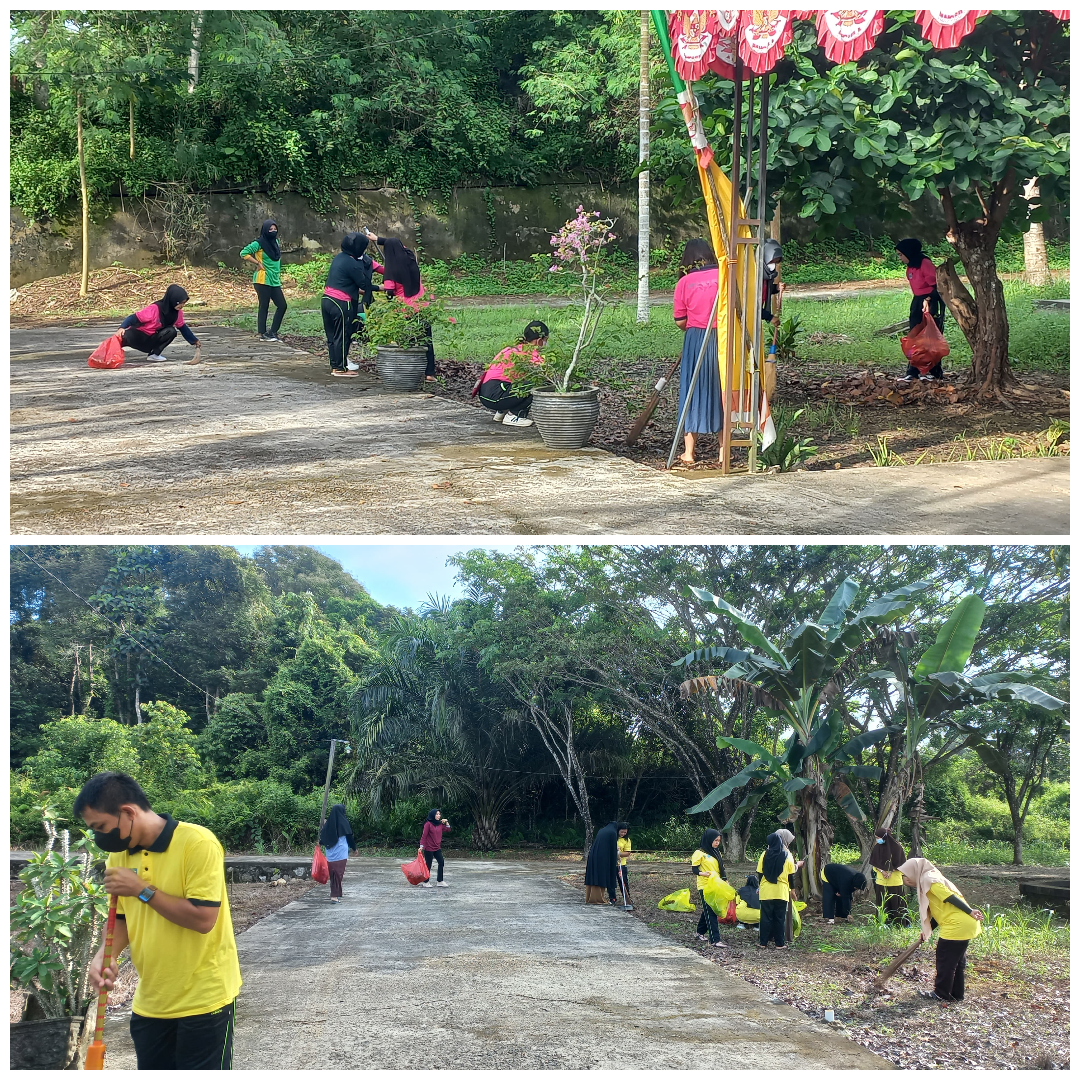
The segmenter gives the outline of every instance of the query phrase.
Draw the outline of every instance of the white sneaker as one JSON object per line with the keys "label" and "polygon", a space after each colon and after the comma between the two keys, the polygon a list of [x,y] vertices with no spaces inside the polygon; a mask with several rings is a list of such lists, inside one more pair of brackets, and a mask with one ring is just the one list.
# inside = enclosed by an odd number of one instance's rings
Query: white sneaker
{"label": "white sneaker", "polygon": [[443,881],[438,881],[437,883],[437,887],[448,887],[447,882]]}
{"label": "white sneaker", "polygon": [[895,379],[897,383],[907,383],[913,381],[913,376],[906,374]]}
{"label": "white sneaker", "polygon": [[434,888],[433,884],[429,881],[422,883],[421,887],[426,888]]}
{"label": "white sneaker", "polygon": [[531,418],[521,417],[511,414],[507,414],[502,420],[502,424],[508,426],[516,426],[525,427],[532,426],[534,422]]}
{"label": "white sneaker", "polygon": [[359,371],[359,364],[352,361],[347,361],[347,370],[352,371]]}
{"label": "white sneaker", "polygon": [[507,413],[501,412],[496,412],[491,417],[492,421],[497,423],[502,422]]}
{"label": "white sneaker", "polygon": [[934,377],[928,374],[923,374],[919,376],[919,381],[927,382],[931,382],[935,381]]}
{"label": "white sneaker", "polygon": [[167,358],[160,354],[150,353],[147,357],[149,361],[156,362],[165,362]]}

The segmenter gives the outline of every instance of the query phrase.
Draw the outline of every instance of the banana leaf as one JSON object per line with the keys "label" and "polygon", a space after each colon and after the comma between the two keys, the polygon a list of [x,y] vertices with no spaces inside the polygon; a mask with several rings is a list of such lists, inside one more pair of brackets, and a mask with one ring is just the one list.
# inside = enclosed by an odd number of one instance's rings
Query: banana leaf
{"label": "banana leaf", "polygon": [[808,786],[812,785],[814,781],[801,777],[796,777],[784,783],[782,788],[787,792],[794,793]]}
{"label": "banana leaf", "polygon": [[710,792],[698,803],[686,810],[687,814],[701,813],[712,809],[715,805],[734,791],[746,785],[753,779],[759,776],[768,774],[767,764],[759,760],[754,760],[736,775],[719,785]]}
{"label": "banana leaf", "polygon": [[703,602],[711,605],[716,611],[729,617],[736,625],[745,640],[783,667],[789,666],[786,658],[777,646],[765,635],[762,626],[753,622],[747,614],[735,608],[722,598],[696,587],[691,587],[691,591]]}
{"label": "banana leaf", "polygon": [[960,600],[939,632],[934,644],[924,652],[914,671],[915,678],[922,681],[934,673],[946,671],[961,672],[969,660],[986,611],[986,603],[980,598],[972,593]]}
{"label": "banana leaf", "polygon": [[[998,683],[984,686],[981,690],[982,695],[993,700],[1018,700],[1038,707],[1048,712],[1057,712],[1065,708],[1067,703],[1033,685],[1014,683]],[[972,687],[977,690],[981,688]]]}
{"label": "banana leaf", "polygon": [[840,780],[835,780],[832,789],[834,798],[848,816],[858,821],[867,820],[865,815],[847,784]]}
{"label": "banana leaf", "polygon": [[833,733],[828,717],[820,722],[811,734],[805,748],[805,757],[808,758],[823,752]]}
{"label": "banana leaf", "polygon": [[836,774],[845,775],[849,775],[862,778],[873,779],[878,779],[882,771],[880,767],[869,765],[840,765],[835,768]]}
{"label": "banana leaf", "polygon": [[780,759],[775,756],[763,746],[751,740],[718,736],[716,742],[719,749],[725,746],[740,750],[752,758],[757,757],[767,762],[771,765],[776,766],[780,765]]}
{"label": "banana leaf", "polygon": [[727,822],[720,831],[725,832],[730,830],[736,821],[751,809],[759,804],[762,799],[775,784],[775,779],[747,794],[735,809]]}
{"label": "banana leaf", "polygon": [[850,576],[838,587],[826,608],[822,613],[818,621],[822,627],[835,627],[843,622],[847,612],[858,591],[858,585]]}
{"label": "banana leaf", "polygon": [[799,736],[798,732],[794,732],[787,745],[785,753],[781,759],[781,764],[785,765],[793,775],[799,772],[806,757],[806,748]]}
{"label": "banana leaf", "polygon": [[794,633],[791,638],[785,645],[786,652],[791,662],[791,681],[804,690],[818,682],[827,667],[835,667],[835,660],[831,662],[829,643],[826,639],[824,628],[812,623],[804,622]]}
{"label": "banana leaf", "polygon": [[974,746],[975,751],[986,766],[993,772],[999,775],[1005,775],[1009,769],[1009,762],[1006,755],[984,743],[980,743]]}
{"label": "banana leaf", "polygon": [[892,621],[910,612],[913,608],[917,595],[930,587],[930,582],[920,581],[902,587],[884,595],[873,601],[853,616],[852,621],[878,625]]}
{"label": "banana leaf", "polygon": [[903,729],[897,726],[889,726],[861,733],[848,740],[838,752],[836,758],[852,758],[865,749],[882,741],[892,734]]}
{"label": "banana leaf", "polygon": [[709,661],[721,658],[726,664],[732,664],[752,656],[751,653],[740,650],[736,650],[726,646],[711,646],[695,650],[674,662],[673,667],[687,666],[704,660]]}

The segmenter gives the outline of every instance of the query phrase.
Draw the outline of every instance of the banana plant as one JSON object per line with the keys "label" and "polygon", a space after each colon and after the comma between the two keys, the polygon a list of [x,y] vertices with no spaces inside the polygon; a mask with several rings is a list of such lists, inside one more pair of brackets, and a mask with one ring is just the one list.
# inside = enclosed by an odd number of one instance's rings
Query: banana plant
{"label": "banana plant", "polygon": [[[938,632],[934,643],[913,663],[912,648],[897,638],[882,648],[884,668],[867,673],[852,689],[865,689],[880,715],[897,722],[904,732],[901,757],[879,801],[877,826],[889,826],[912,787],[918,767],[920,750],[935,727],[947,727],[950,737],[936,759],[969,746],[984,755],[984,739],[978,728],[956,722],[952,716],[964,709],[992,702],[1018,700],[1049,712],[1064,710],[1066,703],[1025,680],[1025,674],[1017,671],[965,673],[986,613],[986,604],[977,594],[970,594],[960,599]],[[913,843],[918,847],[918,822],[913,821]]]}
{"label": "banana plant", "polygon": [[820,871],[827,859],[832,836],[827,817],[827,798],[830,793],[847,814],[859,820],[866,818],[846,779],[879,776],[878,768],[857,762],[861,751],[895,733],[888,725],[847,738],[843,717],[835,706],[844,678],[843,666],[884,628],[909,615],[928,582],[919,581],[885,594],[851,615],[850,610],[859,588],[850,577],[842,583],[816,621],[804,621],[783,646],[769,639],[760,625],[720,597],[692,586],[688,591],[716,613],[731,621],[752,652],[728,646],[710,646],[685,655],[674,666],[684,667],[711,660],[725,665],[724,674],[694,677],[680,684],[685,696],[722,690],[751,694],[755,702],[792,731],[780,755],[753,741],[719,738],[718,745],[742,750],[752,758],[748,765],[686,812],[706,812],[734,791],[747,786],[749,790],[726,824],[727,829],[779,783],[789,804],[785,820],[797,822],[803,837],[809,889],[820,896]]}

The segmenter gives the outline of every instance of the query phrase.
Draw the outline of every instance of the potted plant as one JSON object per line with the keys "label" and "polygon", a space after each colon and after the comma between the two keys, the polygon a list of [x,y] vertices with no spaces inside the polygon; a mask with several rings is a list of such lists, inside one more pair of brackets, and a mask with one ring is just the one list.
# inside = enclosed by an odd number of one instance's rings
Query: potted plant
{"label": "potted plant", "polygon": [[571,273],[578,276],[582,303],[582,314],[576,339],[568,350],[554,348],[545,352],[539,365],[524,357],[515,364],[513,384],[516,395],[534,394],[530,414],[548,448],[577,449],[587,445],[599,416],[598,387],[587,383],[589,350],[596,336],[601,316],[612,300],[602,282],[601,252],[615,237],[612,231],[616,220],[602,218],[599,212],[586,212],[579,204],[576,218],[567,221],[561,230],[551,238],[555,260],[550,269],[552,273]]}
{"label": "potted plant", "polygon": [[367,313],[365,338],[367,346],[374,348],[378,378],[387,389],[413,391],[421,389],[424,383],[427,361],[427,327],[455,321],[446,315],[442,299],[427,293],[415,308],[408,303],[396,298],[374,303]]}
{"label": "potted plant", "polygon": [[11,1069],[78,1069],[92,1034],[93,1024],[87,1022],[87,1009],[97,996],[89,984],[89,965],[97,950],[108,909],[108,898],[102,884],[92,880],[92,872],[100,854],[88,831],[72,845],[68,831],[55,828],[56,812],[48,806],[41,809],[48,841],[44,851],[33,855],[19,877],[25,886],[11,907],[10,927],[12,942],[10,972],[11,986],[27,995],[21,1021],[11,1025]]}

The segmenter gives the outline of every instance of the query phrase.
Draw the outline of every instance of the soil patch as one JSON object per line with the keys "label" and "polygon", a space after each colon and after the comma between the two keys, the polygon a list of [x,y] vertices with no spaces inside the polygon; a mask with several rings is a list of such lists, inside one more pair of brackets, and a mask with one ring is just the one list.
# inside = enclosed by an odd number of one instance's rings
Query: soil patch
{"label": "soil patch", "polygon": [[[855,935],[856,926],[826,925],[821,918],[820,904],[812,900],[803,914],[803,929],[794,946],[780,953],[756,949],[757,928],[720,927],[727,949],[716,949],[694,938],[698,915],[657,909],[659,899],[677,889],[690,887],[691,876],[686,862],[631,865],[630,880],[635,916],[654,929],[820,1021],[826,1007],[834,1010],[839,1031],[902,1068],[1003,1069],[1069,1069],[1069,959],[1067,949],[1044,954],[1024,967],[1006,957],[975,954],[968,963],[965,1002],[947,1006],[921,998],[917,991],[932,988],[934,973],[933,941],[922,949],[887,985],[886,992],[872,996],[868,992],[875,976],[899,950],[896,946],[864,944]],[[941,868],[974,906],[996,908],[1017,903],[1016,876],[1038,874],[1038,869],[963,866]],[[872,906],[866,901],[855,905],[850,922],[860,925]],[[741,884],[752,866],[728,866],[730,881]],[[584,890],[584,872],[573,872],[561,879]]]}

